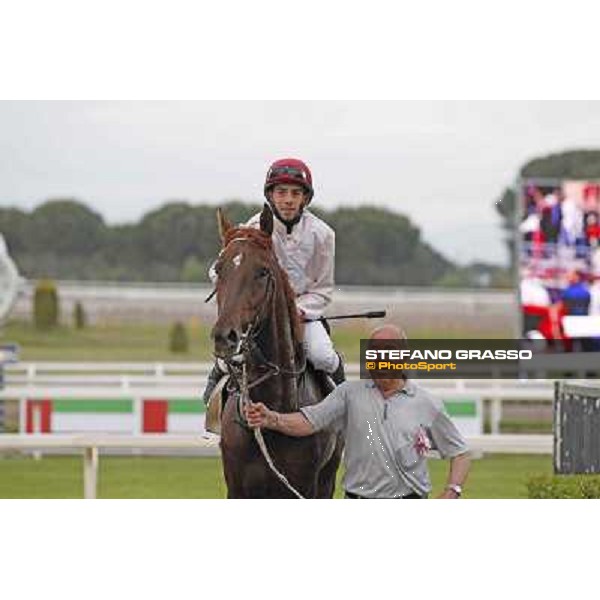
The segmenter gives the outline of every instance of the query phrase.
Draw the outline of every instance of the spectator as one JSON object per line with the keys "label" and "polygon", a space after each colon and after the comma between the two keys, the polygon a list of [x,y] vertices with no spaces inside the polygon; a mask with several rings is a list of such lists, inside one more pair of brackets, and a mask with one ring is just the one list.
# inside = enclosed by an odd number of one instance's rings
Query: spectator
{"label": "spectator", "polygon": [[[585,281],[585,276],[581,271],[573,270],[568,274],[567,279],[568,284],[562,292],[562,303],[566,315],[573,316],[587,316],[589,312],[590,302],[591,298],[589,288]],[[573,340],[573,350],[592,351],[594,344],[592,339],[588,338],[583,338],[579,340]]]}
{"label": "spectator", "polygon": [[599,221],[598,212],[594,211],[589,211],[591,212],[586,213],[586,223],[585,232],[588,243],[590,247],[595,248],[599,245],[600,235],[600,225]]}
{"label": "spectator", "polygon": [[536,276],[533,268],[524,268],[523,277],[520,283],[520,297],[523,314],[523,334],[528,337],[535,337],[535,331],[540,333],[549,340],[562,338],[562,334],[556,306],[553,305],[550,294],[540,278]]}
{"label": "spectator", "polygon": [[561,299],[565,307],[565,311],[567,315],[583,316],[588,314],[590,302],[590,292],[588,286],[585,281],[585,276],[583,272],[577,270],[573,270],[568,274],[567,279],[568,284],[562,292]]}
{"label": "spectator", "polygon": [[573,246],[584,236],[583,227],[583,212],[576,199],[562,196],[561,206],[562,218],[560,232],[560,241],[565,244]]}

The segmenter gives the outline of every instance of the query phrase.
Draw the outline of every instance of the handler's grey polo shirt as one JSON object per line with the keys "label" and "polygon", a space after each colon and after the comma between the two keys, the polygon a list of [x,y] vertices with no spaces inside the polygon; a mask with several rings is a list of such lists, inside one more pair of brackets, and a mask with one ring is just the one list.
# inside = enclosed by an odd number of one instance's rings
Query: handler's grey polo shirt
{"label": "handler's grey polo shirt", "polygon": [[321,403],[302,408],[302,412],[316,430],[332,425],[345,431],[345,446],[344,461],[345,465],[344,486],[347,491],[368,498],[395,498],[414,493],[425,495],[432,491],[425,455],[417,450],[415,443],[420,432],[425,433],[433,446],[445,458],[453,457],[468,451],[465,440],[450,419],[441,401],[410,380],[406,381],[404,388],[385,399],[372,380],[362,380],[344,383],[331,392]]}

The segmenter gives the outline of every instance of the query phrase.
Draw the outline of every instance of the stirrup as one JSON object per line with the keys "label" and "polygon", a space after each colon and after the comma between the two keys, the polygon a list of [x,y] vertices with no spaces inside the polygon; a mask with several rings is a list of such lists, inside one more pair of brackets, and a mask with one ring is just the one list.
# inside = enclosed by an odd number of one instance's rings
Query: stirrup
{"label": "stirrup", "polygon": [[208,405],[212,394],[215,388],[221,379],[226,373],[222,371],[218,364],[219,363],[215,363],[212,368],[208,376],[207,383],[204,391],[202,395],[203,400],[205,405]]}
{"label": "stirrup", "polygon": [[224,375],[215,385],[209,399],[205,416],[205,430],[216,435],[221,435],[221,424],[223,408],[226,398],[226,392],[225,388],[229,380],[229,375]]}

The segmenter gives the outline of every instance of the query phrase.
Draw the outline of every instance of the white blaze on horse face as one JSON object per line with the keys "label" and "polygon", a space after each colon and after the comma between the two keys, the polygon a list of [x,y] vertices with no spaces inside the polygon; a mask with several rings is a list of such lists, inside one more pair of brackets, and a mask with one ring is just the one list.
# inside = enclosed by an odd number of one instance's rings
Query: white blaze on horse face
{"label": "white blaze on horse face", "polygon": [[243,254],[239,253],[241,254],[237,254],[232,260],[233,264],[234,264],[235,268],[238,268],[241,263],[243,256]]}

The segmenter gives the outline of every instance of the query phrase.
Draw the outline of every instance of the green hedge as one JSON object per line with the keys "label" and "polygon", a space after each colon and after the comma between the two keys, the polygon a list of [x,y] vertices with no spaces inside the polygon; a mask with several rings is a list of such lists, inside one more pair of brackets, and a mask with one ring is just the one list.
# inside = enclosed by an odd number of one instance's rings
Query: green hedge
{"label": "green hedge", "polygon": [[189,337],[186,327],[180,322],[175,322],[172,327],[169,334],[169,348],[172,353],[187,353],[189,350]]}
{"label": "green hedge", "polygon": [[59,319],[59,300],[57,288],[55,282],[51,280],[41,280],[36,283],[34,295],[33,312],[34,322],[36,329],[46,330],[57,326]]}
{"label": "green hedge", "polygon": [[85,310],[82,304],[78,300],[74,307],[74,311],[73,318],[76,329],[84,329],[87,324],[87,318]]}
{"label": "green hedge", "polygon": [[571,475],[549,476],[544,475],[532,477],[527,481],[528,497],[534,499],[596,499],[600,498],[600,475]]}

